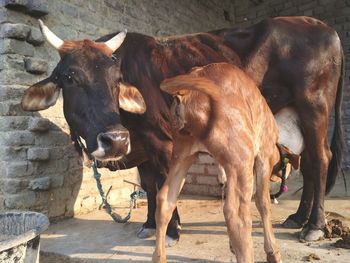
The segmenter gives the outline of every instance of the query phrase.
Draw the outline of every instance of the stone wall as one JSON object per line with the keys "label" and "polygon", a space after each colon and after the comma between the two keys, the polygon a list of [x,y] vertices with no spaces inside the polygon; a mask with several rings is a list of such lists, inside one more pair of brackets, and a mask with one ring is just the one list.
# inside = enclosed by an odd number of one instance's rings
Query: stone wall
{"label": "stone wall", "polygon": [[[251,1],[238,0],[232,1],[234,13],[231,15],[235,27],[251,25],[269,17],[282,16],[295,16],[302,15],[315,17],[327,23],[337,31],[341,39],[345,55],[346,68],[343,104],[344,113],[343,122],[346,147],[344,155],[345,156],[343,164],[344,170],[350,172],[350,83],[349,79],[350,75],[350,0],[249,0]],[[186,184],[184,188],[184,193],[192,193],[195,191],[199,194],[207,194],[215,196],[221,196],[220,185],[219,187],[217,180],[207,176],[213,171],[214,162],[207,158],[204,163],[201,156],[198,163],[190,169]],[[331,119],[330,131],[331,136],[333,124]],[[337,179],[343,180],[340,175]]]}
{"label": "stone wall", "polygon": [[[170,35],[201,31],[230,26],[233,18],[232,1],[194,1],[118,0],[4,0],[0,0],[0,209],[29,209],[45,212],[52,218],[66,217],[96,209],[100,202],[90,168],[82,167],[81,161],[71,145],[68,128],[63,116],[61,97],[55,106],[47,110],[36,113],[22,112],[19,103],[23,91],[30,85],[45,78],[52,71],[59,59],[58,53],[45,42],[38,28],[37,18],[41,18],[57,35],[64,39],[79,39],[86,38],[93,39],[108,33],[126,28],[130,31],[135,31],[151,35]],[[132,190],[131,186],[123,182],[123,180],[137,181],[137,173],[135,169],[123,172],[109,172],[101,168],[104,188],[113,187],[109,195],[111,204],[116,204],[128,197]]]}

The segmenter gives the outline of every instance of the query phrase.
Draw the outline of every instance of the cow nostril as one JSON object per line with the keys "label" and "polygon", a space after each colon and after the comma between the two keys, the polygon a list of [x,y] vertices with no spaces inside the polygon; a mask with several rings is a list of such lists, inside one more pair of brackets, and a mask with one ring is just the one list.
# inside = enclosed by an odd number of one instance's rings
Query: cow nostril
{"label": "cow nostril", "polygon": [[100,142],[102,147],[105,151],[107,151],[111,149],[113,144],[113,140],[109,135],[105,134],[100,134],[98,139],[99,139]]}

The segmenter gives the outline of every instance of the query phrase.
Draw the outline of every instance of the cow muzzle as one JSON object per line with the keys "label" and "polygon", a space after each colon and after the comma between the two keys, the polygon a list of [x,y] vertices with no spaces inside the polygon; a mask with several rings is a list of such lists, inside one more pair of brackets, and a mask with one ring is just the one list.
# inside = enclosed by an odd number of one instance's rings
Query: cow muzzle
{"label": "cow muzzle", "polygon": [[108,160],[118,160],[129,153],[131,149],[129,132],[126,130],[117,130],[119,131],[114,131],[102,133],[98,134],[97,139],[98,148],[91,153],[96,159],[105,161]]}

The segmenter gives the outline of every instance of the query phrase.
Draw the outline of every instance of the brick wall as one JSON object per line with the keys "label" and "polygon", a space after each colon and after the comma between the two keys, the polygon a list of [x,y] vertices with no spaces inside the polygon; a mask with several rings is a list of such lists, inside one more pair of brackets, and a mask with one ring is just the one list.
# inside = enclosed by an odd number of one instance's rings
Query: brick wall
{"label": "brick wall", "polygon": [[[83,167],[70,142],[67,125],[63,117],[61,97],[55,106],[47,110],[36,113],[22,112],[19,103],[23,91],[30,85],[45,78],[52,71],[59,59],[58,53],[45,42],[38,28],[37,18],[41,18],[62,39],[96,38],[108,33],[126,28],[130,31],[135,31],[151,35],[170,35],[201,31],[230,26],[233,15],[231,1],[195,1],[117,0],[98,0],[0,0],[0,209],[30,209],[45,212],[52,218],[71,216],[75,213],[82,213],[96,208],[100,202],[90,168]],[[135,169],[124,172],[109,172],[101,168],[104,188],[113,187],[110,195],[111,203],[115,204],[128,197],[132,188],[122,180],[137,181],[137,173]]]}
{"label": "brick wall", "polygon": [[[336,30],[340,36],[345,54],[346,71],[343,103],[344,115],[343,119],[346,148],[344,155],[345,156],[343,166],[345,171],[350,171],[350,83],[349,79],[350,75],[350,0],[251,0],[249,1],[235,0],[232,3],[234,12],[231,16],[235,27],[242,26],[251,25],[269,17],[282,16],[293,16],[302,15],[314,17],[324,21]],[[186,184],[184,188],[184,193],[192,193],[195,191],[199,194],[206,194],[217,196],[221,196],[221,191],[217,181],[208,177],[213,168],[211,167],[214,165],[210,158],[203,163],[200,156],[199,162],[190,169]],[[332,119],[330,127],[333,127]],[[337,179],[342,180],[340,176]],[[330,128],[330,136],[332,132]]]}

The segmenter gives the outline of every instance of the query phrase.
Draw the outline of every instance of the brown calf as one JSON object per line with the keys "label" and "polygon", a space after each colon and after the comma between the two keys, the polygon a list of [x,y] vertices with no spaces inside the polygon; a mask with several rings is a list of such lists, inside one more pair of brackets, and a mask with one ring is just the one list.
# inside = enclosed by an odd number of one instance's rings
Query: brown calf
{"label": "brown calf", "polygon": [[269,181],[274,167],[280,165],[280,155],[277,147],[278,129],[273,115],[261,93],[252,80],[240,69],[232,65],[224,63],[216,63],[200,68],[196,68],[187,75],[183,75],[165,80],[161,85],[161,89],[175,96],[178,103],[173,107],[174,145],[169,175],[157,196],[157,202],[156,221],[157,225],[156,236],[156,247],[153,257],[153,262],[166,262],[165,243],[166,228],[176,204],[178,196],[184,184],[187,170],[196,159],[198,153],[204,151],[210,153],[213,157],[223,168],[227,177],[226,198],[224,206],[224,213],[231,245],[238,262],[253,262],[252,223],[250,212],[250,206],[253,190],[254,175],[256,180],[256,205],[262,218],[264,229],[264,246],[268,262],[281,262],[281,256],[273,232],[270,217]]}

